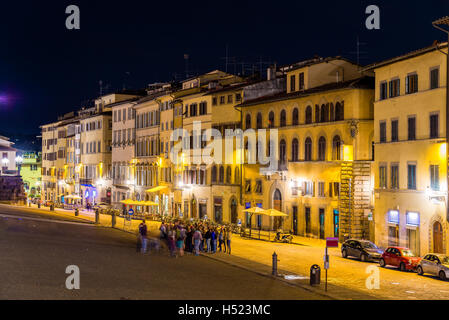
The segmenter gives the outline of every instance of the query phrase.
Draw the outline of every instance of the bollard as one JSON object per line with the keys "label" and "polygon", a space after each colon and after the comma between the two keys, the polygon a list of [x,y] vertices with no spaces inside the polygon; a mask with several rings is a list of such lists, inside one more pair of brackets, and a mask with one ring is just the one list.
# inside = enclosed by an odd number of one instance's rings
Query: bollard
{"label": "bollard", "polygon": [[99,211],[97,208],[95,211],[95,223],[98,224],[99,222]]}
{"label": "bollard", "polygon": [[39,210],[41,207],[41,203],[39,201],[38,204],[37,203]]}
{"label": "bollard", "polygon": [[77,207],[75,210],[75,216],[79,216],[79,210]]}
{"label": "bollard", "polygon": [[111,222],[112,228],[114,228],[116,224],[116,217],[114,211],[111,216]]}
{"label": "bollard", "polygon": [[277,270],[277,262],[281,260],[278,260],[277,257],[278,257],[275,251],[272,256],[272,275],[276,276],[278,275]]}

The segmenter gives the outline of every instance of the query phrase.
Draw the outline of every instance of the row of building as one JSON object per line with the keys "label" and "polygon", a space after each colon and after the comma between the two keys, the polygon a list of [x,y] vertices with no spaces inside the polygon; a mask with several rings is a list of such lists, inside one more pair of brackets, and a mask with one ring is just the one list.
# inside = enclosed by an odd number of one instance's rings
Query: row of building
{"label": "row of building", "polygon": [[[418,253],[432,252],[447,252],[447,211],[446,62],[447,43],[429,47],[364,67],[340,57],[316,58],[268,70],[266,79],[245,78],[216,70],[178,83],[156,83],[141,92],[126,91],[104,95],[95,99],[95,105],[60,117],[57,121],[42,126],[42,199],[61,203],[80,196],[82,204],[107,203],[123,210],[122,200],[155,201],[159,206],[135,208],[143,212],[197,218],[207,218],[217,222],[238,223],[264,229],[281,227],[300,235],[319,238],[332,237],[351,237],[371,239],[380,245],[401,245],[410,247]],[[201,123],[201,133],[212,128],[224,133],[228,129],[256,130],[276,128],[278,136],[276,155],[278,162],[275,169],[259,163],[248,163],[248,152],[254,147],[246,143],[234,146],[231,162],[197,163],[193,147],[197,121]],[[177,162],[170,155],[177,142],[170,138],[176,129],[184,129],[191,135],[189,147],[176,154]],[[244,213],[244,209],[255,206],[277,209],[286,213],[288,217],[271,219],[265,216],[253,216]],[[201,142],[199,146],[203,150],[209,144]]]}

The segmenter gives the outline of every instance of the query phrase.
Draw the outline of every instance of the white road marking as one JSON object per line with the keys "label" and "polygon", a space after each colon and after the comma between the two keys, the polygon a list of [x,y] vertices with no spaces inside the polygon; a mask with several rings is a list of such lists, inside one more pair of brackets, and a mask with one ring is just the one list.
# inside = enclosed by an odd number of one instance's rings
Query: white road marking
{"label": "white road marking", "polygon": [[416,293],[413,291],[404,291],[407,293],[412,294]]}
{"label": "white road marking", "polygon": [[6,218],[10,218],[20,220],[25,220],[40,221],[57,223],[66,224],[79,225],[90,226],[94,226],[94,224],[78,222],[74,222],[61,220],[51,219],[37,218],[21,216],[17,216],[4,214],[0,214],[0,217]]}
{"label": "white road marking", "polygon": [[394,282],[390,284],[396,285],[399,285],[401,283]]}

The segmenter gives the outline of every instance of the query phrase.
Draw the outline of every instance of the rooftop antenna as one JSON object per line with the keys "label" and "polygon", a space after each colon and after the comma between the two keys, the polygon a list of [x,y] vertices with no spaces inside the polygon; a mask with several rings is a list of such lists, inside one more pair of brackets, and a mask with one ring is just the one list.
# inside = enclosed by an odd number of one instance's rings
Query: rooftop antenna
{"label": "rooftop antenna", "polygon": [[99,80],[100,95],[101,97],[103,94],[103,81],[101,80]]}
{"label": "rooftop antenna", "polygon": [[[226,46],[225,57],[221,57],[220,59],[224,59],[225,61],[225,72],[228,73],[228,68],[229,64],[235,63],[234,64],[234,72],[235,74],[236,65],[235,67],[236,59],[235,57],[229,57],[229,47],[227,43]],[[229,61],[232,60],[232,63]]]}
{"label": "rooftop antenna", "polygon": [[129,76],[130,76],[130,72],[126,71],[128,72],[125,72],[125,75],[123,85],[123,90],[126,90],[126,81]]}
{"label": "rooftop antenna", "polygon": [[367,44],[359,41],[359,36],[357,36],[356,41],[356,51],[354,52],[350,52],[350,54],[356,54],[356,61],[358,66],[360,66],[360,58],[361,54],[364,54],[368,52],[364,51],[360,51],[360,46],[365,45]]}

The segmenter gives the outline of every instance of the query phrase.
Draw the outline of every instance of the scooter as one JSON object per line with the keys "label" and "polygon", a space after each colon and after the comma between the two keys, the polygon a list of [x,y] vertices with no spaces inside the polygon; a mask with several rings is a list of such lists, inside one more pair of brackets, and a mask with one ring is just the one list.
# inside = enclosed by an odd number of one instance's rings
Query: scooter
{"label": "scooter", "polygon": [[293,236],[289,233],[277,232],[275,237],[274,240],[275,242],[279,242],[277,241],[284,243],[291,243],[293,239]]}

